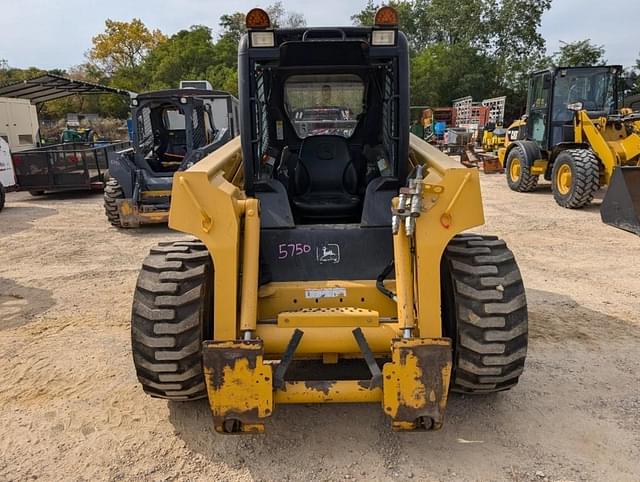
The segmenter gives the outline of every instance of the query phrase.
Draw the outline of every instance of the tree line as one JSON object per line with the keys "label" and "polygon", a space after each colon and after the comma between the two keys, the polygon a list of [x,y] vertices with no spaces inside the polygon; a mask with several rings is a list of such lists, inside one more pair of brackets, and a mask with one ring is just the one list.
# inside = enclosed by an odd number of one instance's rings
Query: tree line
{"label": "tree line", "polygon": [[[525,106],[528,72],[551,65],[592,65],[606,63],[604,47],[593,44],[589,39],[561,44],[559,51],[548,57],[545,41],[540,32],[542,14],[551,7],[551,0],[463,0],[452,9],[450,0],[402,0],[389,3],[399,12],[400,28],[407,35],[411,48],[411,101],[413,105],[447,106],[454,99],[470,95],[476,100],[503,95],[507,96],[507,120],[522,115]],[[159,30],[151,29],[136,17],[129,22],[106,19],[104,31],[94,36],[84,63],[66,70],[54,69],[51,73],[137,92],[177,87],[180,80],[190,79],[207,80],[216,88],[237,94],[237,58],[238,42],[245,31],[243,11],[222,15],[219,21],[220,34],[215,35],[209,26],[195,25],[169,36]],[[67,112],[95,112],[107,117],[125,118],[128,114],[128,102],[118,95],[72,97],[46,103],[41,110],[43,117],[60,118]],[[280,0],[267,8],[273,24],[278,27],[299,27],[307,25],[303,14],[286,10]],[[12,69],[7,61],[0,60],[0,85],[45,73],[39,68]],[[370,0],[350,18],[355,25],[372,25],[375,11],[382,5]],[[636,76],[636,90],[640,92],[640,82]],[[635,67],[640,70],[640,58]],[[637,75],[633,68],[630,75]]]}

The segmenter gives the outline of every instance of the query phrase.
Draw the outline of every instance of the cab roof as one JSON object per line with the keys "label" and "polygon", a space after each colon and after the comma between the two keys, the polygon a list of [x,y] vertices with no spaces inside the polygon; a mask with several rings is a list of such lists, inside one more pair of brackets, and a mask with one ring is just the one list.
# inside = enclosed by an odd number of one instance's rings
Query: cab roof
{"label": "cab roof", "polygon": [[224,91],[187,88],[185,89],[169,89],[147,92],[139,94],[135,97],[138,101],[146,100],[174,98],[189,97],[233,97],[230,93]]}

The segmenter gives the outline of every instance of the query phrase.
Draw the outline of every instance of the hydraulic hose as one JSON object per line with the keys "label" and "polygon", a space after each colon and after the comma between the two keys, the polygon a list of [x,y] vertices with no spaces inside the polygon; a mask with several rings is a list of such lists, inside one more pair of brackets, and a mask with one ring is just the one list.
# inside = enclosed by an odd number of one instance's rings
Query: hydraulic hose
{"label": "hydraulic hose", "polygon": [[394,269],[394,261],[392,260],[378,276],[376,280],[376,286],[379,291],[386,296],[395,302],[398,300],[396,294],[391,291],[384,286],[384,281]]}

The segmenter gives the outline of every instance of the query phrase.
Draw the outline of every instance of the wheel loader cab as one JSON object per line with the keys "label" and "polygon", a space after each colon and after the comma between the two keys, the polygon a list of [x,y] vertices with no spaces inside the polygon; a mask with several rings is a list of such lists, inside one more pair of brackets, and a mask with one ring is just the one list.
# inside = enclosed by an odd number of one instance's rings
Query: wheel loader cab
{"label": "wheel loader cab", "polygon": [[[408,151],[408,53],[406,37],[394,28],[383,46],[372,43],[372,28],[347,27],[324,29],[284,29],[250,32],[241,42],[239,58],[240,95],[243,121],[242,138],[246,191],[262,200],[263,228],[271,228],[332,223],[368,226],[391,225],[391,214],[388,204],[406,178]],[[257,34],[270,36],[272,43],[265,47],[253,40]]]}
{"label": "wheel loader cab", "polygon": [[604,67],[564,67],[549,69],[534,73],[530,79],[527,110],[527,138],[536,142],[541,149],[550,151],[554,146],[563,143],[575,143],[574,117],[576,111],[584,109],[591,118],[605,117],[618,111],[618,78],[622,68],[615,66],[606,66]]}

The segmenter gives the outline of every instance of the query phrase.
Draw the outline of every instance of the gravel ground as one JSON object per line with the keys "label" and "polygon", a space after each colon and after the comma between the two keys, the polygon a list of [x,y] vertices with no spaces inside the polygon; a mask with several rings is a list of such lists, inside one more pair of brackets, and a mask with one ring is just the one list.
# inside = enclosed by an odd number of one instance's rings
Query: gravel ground
{"label": "gravel ground", "polygon": [[148,249],[158,241],[182,236],[161,226],[120,232],[106,223],[100,195],[64,194],[31,197],[25,193],[9,193],[0,223],[0,480],[120,480],[377,480],[640,481],[640,274],[639,237],[600,224],[598,200],[589,208],[574,212],[556,207],[547,185],[528,195],[510,192],[502,175],[482,176],[487,225],[478,231],[502,235],[514,251],[525,280],[530,312],[530,353],[520,385],[508,392],[485,397],[452,396],[444,429],[436,433],[394,434],[380,408],[374,405],[284,406],[275,411],[264,436],[226,437],[215,435],[206,401],[182,404],[147,398],[137,383],[130,354],[129,311],[137,272]]}

